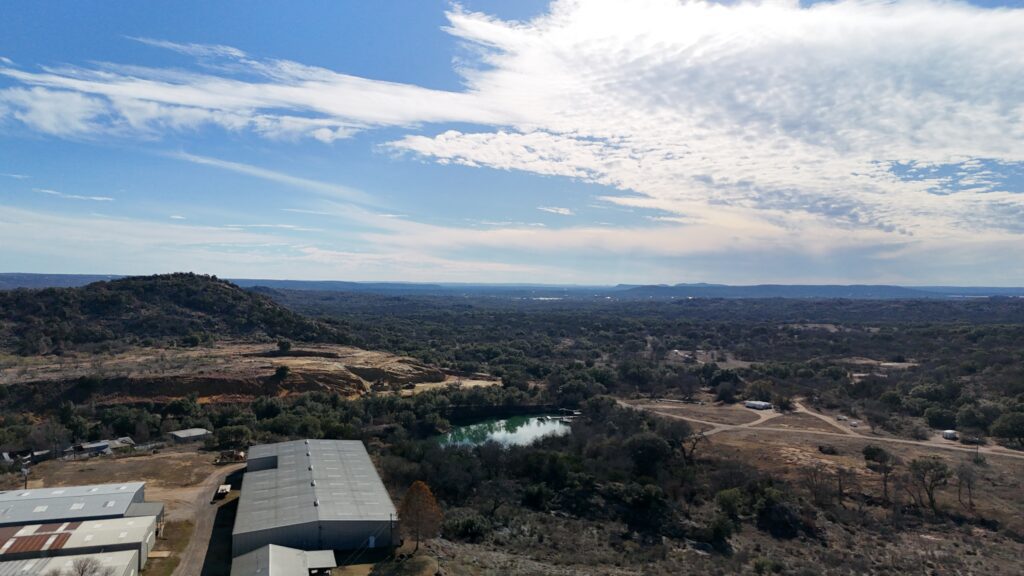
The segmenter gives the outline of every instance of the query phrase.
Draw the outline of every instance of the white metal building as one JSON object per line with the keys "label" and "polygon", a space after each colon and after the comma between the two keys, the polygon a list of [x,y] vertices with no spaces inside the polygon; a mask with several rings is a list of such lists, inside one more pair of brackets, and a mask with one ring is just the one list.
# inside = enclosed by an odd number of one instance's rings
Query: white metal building
{"label": "white metal building", "polygon": [[237,557],[232,562],[231,576],[311,576],[330,575],[332,569],[337,565],[334,552],[329,550],[313,551],[306,551],[275,545],[267,545]]}
{"label": "white metal building", "polygon": [[130,482],[119,484],[110,484],[13,490],[0,492],[0,527],[70,521],[80,521],[124,517],[132,504],[144,501],[144,482]]}
{"label": "white metal building", "polygon": [[150,549],[156,544],[157,518],[151,517],[120,518],[81,522],[68,522],[30,525],[0,528],[0,561],[86,554],[129,550],[138,552],[138,571],[144,568]]}
{"label": "white metal building", "polygon": [[203,428],[191,428],[187,429],[173,431],[169,434],[175,443],[185,443],[203,440],[206,438],[211,436],[212,432]]}
{"label": "white metal building", "polygon": [[62,574],[66,573],[70,574],[76,561],[88,558],[94,558],[104,568],[110,571],[110,576],[135,576],[139,575],[138,562],[138,553],[134,551],[118,551],[108,553],[47,558],[40,558],[0,562],[0,576],[38,576],[59,570]]}
{"label": "white metal building", "polygon": [[396,510],[363,444],[358,441],[323,440],[298,440],[289,442],[254,446],[250,451],[233,532],[233,555],[237,557],[270,544],[305,550],[349,550],[391,546],[398,543]]}

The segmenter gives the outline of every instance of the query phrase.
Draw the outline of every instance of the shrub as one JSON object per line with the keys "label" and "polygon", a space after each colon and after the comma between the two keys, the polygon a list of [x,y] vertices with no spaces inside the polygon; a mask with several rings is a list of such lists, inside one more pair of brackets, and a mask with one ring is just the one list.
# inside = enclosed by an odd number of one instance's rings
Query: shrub
{"label": "shrub", "polygon": [[449,514],[442,526],[442,532],[445,538],[452,540],[459,540],[474,543],[482,541],[491,533],[492,529],[490,521],[477,512],[456,510]]}

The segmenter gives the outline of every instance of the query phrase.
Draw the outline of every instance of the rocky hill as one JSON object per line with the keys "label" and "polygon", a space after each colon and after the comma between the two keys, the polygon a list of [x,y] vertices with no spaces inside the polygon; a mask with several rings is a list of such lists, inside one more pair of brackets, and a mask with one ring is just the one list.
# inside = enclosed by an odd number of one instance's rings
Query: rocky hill
{"label": "rocky hill", "polygon": [[266,296],[246,291],[231,283],[215,277],[186,273],[142,277],[129,277],[72,288],[23,289],[0,291],[0,350],[21,355],[61,353],[68,350],[101,350],[127,345],[167,345],[193,347],[224,339],[266,340],[279,339],[314,342],[346,343],[350,340],[346,332],[337,326],[310,319],[286,309]]}

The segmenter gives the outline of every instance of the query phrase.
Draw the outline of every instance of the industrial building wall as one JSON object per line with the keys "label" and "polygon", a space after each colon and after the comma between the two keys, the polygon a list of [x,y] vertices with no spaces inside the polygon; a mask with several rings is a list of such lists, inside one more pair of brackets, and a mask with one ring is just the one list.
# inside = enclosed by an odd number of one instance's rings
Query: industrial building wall
{"label": "industrial building wall", "polygon": [[249,458],[246,463],[246,473],[277,468],[278,458],[276,454],[272,455],[253,458]]}
{"label": "industrial building wall", "polygon": [[372,535],[374,548],[388,547],[398,543],[397,525],[387,521],[322,521],[281,527],[232,535],[232,555],[236,557],[269,544],[274,544],[302,550],[350,550],[362,548],[368,545]]}

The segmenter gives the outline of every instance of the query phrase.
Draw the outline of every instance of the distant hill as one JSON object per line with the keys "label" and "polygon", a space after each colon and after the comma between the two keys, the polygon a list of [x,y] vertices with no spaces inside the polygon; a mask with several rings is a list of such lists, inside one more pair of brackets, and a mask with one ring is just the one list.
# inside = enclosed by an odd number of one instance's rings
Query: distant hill
{"label": "distant hill", "polygon": [[65,274],[41,274],[19,273],[0,273],[0,290],[7,290],[21,288],[62,288],[83,286],[95,282],[117,279],[123,277],[114,275],[87,275]]}
{"label": "distant hill", "polygon": [[284,338],[301,341],[348,342],[347,335],[337,327],[307,318],[285,308],[263,295],[247,291],[231,283],[214,277],[192,274],[171,274],[145,277],[128,277],[71,288],[23,289],[0,291],[0,349],[22,354],[41,354],[67,349],[89,349],[104,345],[173,343],[184,346],[193,346],[223,338],[269,339]]}
{"label": "distant hill", "polygon": [[[770,284],[742,286],[702,283],[667,285],[648,285],[622,284],[613,286],[510,284],[432,283],[322,281],[254,279],[230,279],[235,285],[245,288],[268,288],[276,290],[295,290],[400,296],[409,295],[432,296],[462,296],[522,299],[605,299],[752,298],[842,299],[923,299],[948,298],[1024,297],[1024,288],[1014,287],[899,286],[891,285],[792,285]],[[117,276],[25,274],[0,273],[0,289],[84,286],[98,280],[111,280]]]}
{"label": "distant hill", "polygon": [[779,298],[860,299],[903,299],[944,298],[950,296],[940,290],[928,290],[886,285],[761,285],[739,286],[701,284],[681,284],[670,286],[665,285],[632,287],[624,290],[619,296],[627,298]]}

